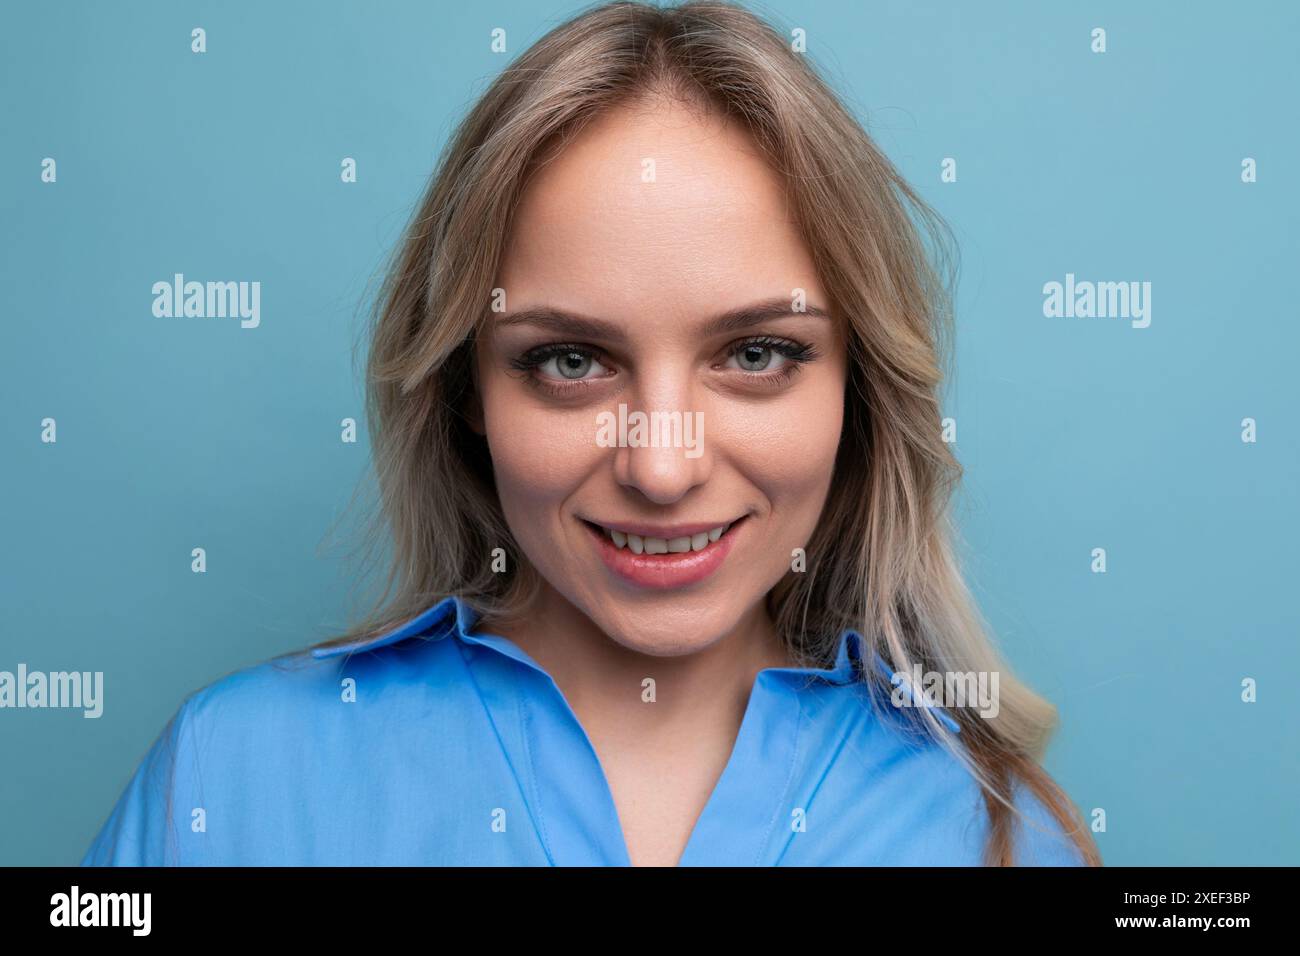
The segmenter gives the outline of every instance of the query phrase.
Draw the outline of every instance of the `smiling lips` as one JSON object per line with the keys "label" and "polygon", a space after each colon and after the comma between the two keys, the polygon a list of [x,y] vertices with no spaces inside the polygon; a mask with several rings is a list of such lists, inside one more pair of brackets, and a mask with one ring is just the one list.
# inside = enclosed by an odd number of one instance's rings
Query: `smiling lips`
{"label": "smiling lips", "polygon": [[734,543],[737,528],[744,518],[715,526],[685,525],[659,529],[646,526],[624,526],[615,528],[584,521],[596,544],[602,559],[611,570],[630,583],[643,587],[664,589],[682,587],[706,579],[720,566]]}

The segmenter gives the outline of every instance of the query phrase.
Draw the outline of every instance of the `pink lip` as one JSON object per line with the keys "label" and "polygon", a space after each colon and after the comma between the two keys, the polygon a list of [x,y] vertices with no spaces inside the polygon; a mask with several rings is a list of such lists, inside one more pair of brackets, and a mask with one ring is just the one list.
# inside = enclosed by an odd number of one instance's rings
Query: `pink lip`
{"label": "pink lip", "polygon": [[[647,555],[637,555],[627,548],[619,549],[603,532],[584,524],[595,541],[599,554],[608,568],[628,582],[641,587],[655,589],[669,589],[683,587],[705,580],[717,571],[730,551],[743,524],[738,520],[723,536],[701,551]],[[701,533],[719,525],[715,524],[710,526],[682,525],[669,527],[669,534],[662,528],[647,534],[654,537],[682,537],[692,533]],[[641,534],[636,528],[649,526],[630,525],[630,533]],[[624,530],[621,525],[615,530]]]}

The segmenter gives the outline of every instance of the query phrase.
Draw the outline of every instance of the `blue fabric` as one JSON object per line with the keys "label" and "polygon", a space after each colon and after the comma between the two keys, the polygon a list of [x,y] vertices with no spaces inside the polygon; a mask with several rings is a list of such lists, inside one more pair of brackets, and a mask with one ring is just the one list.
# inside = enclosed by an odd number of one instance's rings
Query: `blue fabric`
{"label": "blue fabric", "polygon": [[[590,741],[553,679],[517,645],[502,636],[475,633],[476,612],[461,600],[448,597],[402,627],[368,641],[279,658],[231,674],[188,697],[149,750],[81,863],[90,865],[629,865],[614,800]],[[978,865],[987,827],[983,800],[969,771],[941,745],[910,731],[899,710],[875,705],[860,677],[862,637],[850,629],[842,634],[833,668],[769,668],[758,673],[732,755],[685,848],[679,865]],[[1023,790],[1017,801],[1028,822],[1017,825],[1018,863],[1033,865],[1077,865],[1083,862],[1040,802]],[[355,702],[344,701],[348,678],[355,681]]]}

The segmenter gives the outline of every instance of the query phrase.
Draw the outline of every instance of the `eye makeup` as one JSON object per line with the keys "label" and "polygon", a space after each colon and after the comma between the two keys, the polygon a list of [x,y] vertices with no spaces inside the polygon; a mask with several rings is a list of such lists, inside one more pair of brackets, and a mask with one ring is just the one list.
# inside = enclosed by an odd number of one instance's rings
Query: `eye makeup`
{"label": "eye makeup", "polygon": [[[739,341],[727,347],[728,362],[734,358],[737,364],[735,368],[748,382],[764,388],[779,389],[788,384],[804,365],[820,357],[820,352],[815,345],[769,335],[758,335]],[[772,367],[772,360],[777,357],[781,360],[776,366]]]}
{"label": "eye makeup", "polygon": [[[549,343],[532,348],[509,361],[510,367],[521,374],[524,381],[531,386],[561,394],[572,394],[574,389],[582,389],[610,376],[606,374],[590,378],[586,375],[594,368],[609,372],[602,359],[605,355],[599,350],[587,345],[563,343]],[[555,373],[543,372],[553,364]],[[579,372],[575,376],[568,372]]]}
{"label": "eye makeup", "polygon": [[[617,374],[603,351],[585,344],[556,342],[536,346],[509,360],[509,367],[520,374],[526,384],[559,397],[572,396]],[[730,343],[723,352],[723,361],[712,366],[716,370],[724,371],[732,375],[740,385],[775,390],[786,386],[805,365],[820,358],[821,352],[815,345],[772,335],[755,335]],[[593,369],[607,374],[589,375]]]}

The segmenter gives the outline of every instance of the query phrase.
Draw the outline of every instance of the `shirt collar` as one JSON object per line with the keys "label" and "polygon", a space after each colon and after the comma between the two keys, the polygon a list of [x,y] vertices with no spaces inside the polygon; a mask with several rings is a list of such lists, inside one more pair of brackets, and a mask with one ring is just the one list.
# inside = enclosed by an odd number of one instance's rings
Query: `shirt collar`
{"label": "shirt collar", "polygon": [[[372,651],[414,637],[435,640],[454,635],[462,641],[488,647],[545,674],[545,670],[514,642],[499,635],[473,633],[480,615],[472,606],[454,594],[441,600],[405,623],[383,634],[346,643],[312,649],[312,656],[318,659],[331,658],[342,654]],[[866,642],[857,630],[845,629],[840,636],[835,662],[831,668],[799,667],[768,668],[765,672],[786,675],[812,675],[836,685],[847,685],[856,681]],[[873,653],[875,667],[887,683],[895,684],[893,670],[878,651]],[[942,707],[932,706],[935,715],[952,733],[960,733],[960,727]],[[901,684],[903,694],[913,701],[907,682]]]}

